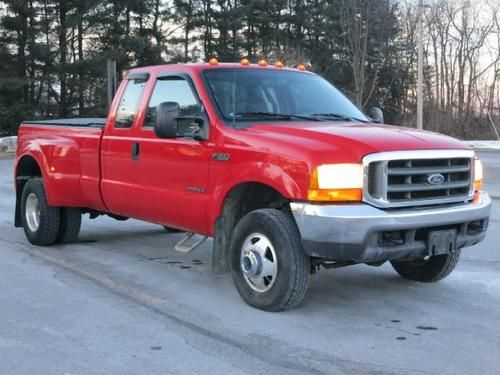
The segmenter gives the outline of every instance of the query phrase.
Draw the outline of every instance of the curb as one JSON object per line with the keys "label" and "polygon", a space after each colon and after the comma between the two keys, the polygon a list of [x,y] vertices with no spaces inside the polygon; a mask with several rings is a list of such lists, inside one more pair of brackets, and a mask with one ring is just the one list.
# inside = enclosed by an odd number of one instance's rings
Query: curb
{"label": "curb", "polygon": [[15,156],[15,152],[10,153],[10,152],[8,153],[0,153],[0,159],[13,159]]}
{"label": "curb", "polygon": [[490,148],[474,148],[473,147],[474,151],[487,152],[498,152],[496,153],[500,152],[500,149]]}

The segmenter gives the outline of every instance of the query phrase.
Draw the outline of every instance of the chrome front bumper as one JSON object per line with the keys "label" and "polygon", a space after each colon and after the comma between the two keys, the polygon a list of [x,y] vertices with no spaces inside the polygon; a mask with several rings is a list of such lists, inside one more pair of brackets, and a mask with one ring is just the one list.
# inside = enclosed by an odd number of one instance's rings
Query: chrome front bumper
{"label": "chrome front bumper", "polygon": [[[366,204],[344,204],[330,205],[292,202],[290,206],[302,238],[305,251],[309,256],[332,260],[360,263],[396,259],[412,258],[433,255],[426,237],[431,231],[456,229],[456,249],[473,245],[484,239],[491,207],[491,200],[487,193],[481,192],[473,202],[443,206],[434,208],[418,208],[390,210],[382,210]],[[402,241],[387,241],[383,239],[394,235],[400,236]]]}

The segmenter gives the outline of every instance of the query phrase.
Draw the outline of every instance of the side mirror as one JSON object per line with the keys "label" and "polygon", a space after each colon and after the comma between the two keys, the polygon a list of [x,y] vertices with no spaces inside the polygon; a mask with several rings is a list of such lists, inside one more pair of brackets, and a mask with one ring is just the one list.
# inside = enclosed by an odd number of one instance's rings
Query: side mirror
{"label": "side mirror", "polygon": [[376,107],[372,107],[369,111],[369,114],[374,123],[384,124],[384,117],[383,112],[380,108]]}
{"label": "side mirror", "polygon": [[179,105],[177,102],[162,102],[157,106],[154,127],[155,134],[160,138],[176,138],[178,135],[178,127]]}

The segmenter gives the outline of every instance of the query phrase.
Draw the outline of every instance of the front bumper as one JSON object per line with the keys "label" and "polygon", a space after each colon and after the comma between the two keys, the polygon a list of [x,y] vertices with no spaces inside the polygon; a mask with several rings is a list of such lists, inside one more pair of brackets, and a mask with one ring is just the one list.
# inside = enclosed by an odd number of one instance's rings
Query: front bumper
{"label": "front bumper", "polygon": [[334,261],[359,263],[376,262],[395,259],[409,259],[433,254],[429,246],[428,236],[431,231],[456,229],[455,249],[473,245],[484,239],[491,207],[491,200],[487,193],[482,192],[476,196],[473,202],[429,208],[411,208],[392,210],[376,208],[367,204],[316,204],[293,202],[290,206],[302,238],[305,251],[310,256]]}

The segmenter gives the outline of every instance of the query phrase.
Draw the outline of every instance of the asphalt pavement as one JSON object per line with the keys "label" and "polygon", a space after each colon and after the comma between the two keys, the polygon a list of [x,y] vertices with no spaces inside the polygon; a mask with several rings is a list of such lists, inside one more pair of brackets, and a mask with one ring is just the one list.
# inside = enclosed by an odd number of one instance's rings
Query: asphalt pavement
{"label": "asphalt pavement", "polygon": [[174,252],[173,246],[183,235],[166,233],[162,227],[133,220],[120,222],[104,217],[92,220],[85,216],[79,243],[40,248],[29,245],[22,230],[13,228],[14,199],[12,159],[0,159],[0,374],[306,374],[499,374],[500,364],[500,153],[485,152],[480,155],[485,164],[486,188],[495,198],[488,236],[480,245],[463,250],[461,261],[453,274],[439,283],[427,284],[403,280],[386,264],[378,268],[362,265],[327,271],[323,270],[312,276],[309,290],[303,304],[294,310],[281,313],[268,313],[250,308],[240,299],[229,274],[217,276],[210,271],[211,240],[193,253],[186,255]]}

